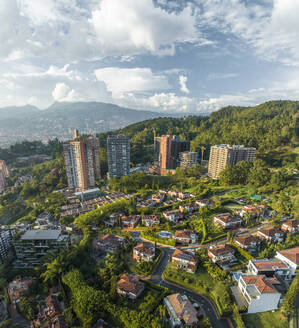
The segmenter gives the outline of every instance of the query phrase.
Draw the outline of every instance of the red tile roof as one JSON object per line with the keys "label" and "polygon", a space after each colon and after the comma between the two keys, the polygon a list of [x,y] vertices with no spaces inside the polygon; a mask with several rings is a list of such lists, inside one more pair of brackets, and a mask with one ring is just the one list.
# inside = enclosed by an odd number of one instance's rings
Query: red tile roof
{"label": "red tile roof", "polygon": [[215,256],[223,255],[232,253],[233,255],[235,251],[229,246],[227,245],[218,245],[214,248],[209,248],[209,253],[210,253]]}
{"label": "red tile roof", "polygon": [[253,265],[260,271],[275,271],[275,268],[279,268],[281,269],[288,268],[288,266],[282,262],[277,260],[257,260],[255,261],[256,260],[252,261]]}
{"label": "red tile roof", "polygon": [[272,281],[273,283],[273,280],[266,277],[267,276],[261,275],[252,275],[248,276],[244,275],[246,276],[242,276],[242,278],[247,285],[255,285],[261,293],[277,293],[277,290],[276,290],[271,282]]}
{"label": "red tile roof", "polygon": [[279,253],[297,265],[299,265],[299,247],[295,247],[297,248],[286,249],[288,250],[284,250],[277,252]]}
{"label": "red tile roof", "polygon": [[292,228],[297,228],[299,225],[299,221],[295,219],[291,220],[290,220],[283,222],[283,225],[287,225],[285,226]]}
{"label": "red tile roof", "polygon": [[241,244],[247,246],[254,242],[259,243],[260,241],[257,237],[250,235],[245,235],[241,236],[235,237],[235,241],[237,241]]}
{"label": "red tile roof", "polygon": [[277,234],[279,234],[283,235],[283,232],[279,229],[272,227],[267,227],[269,228],[265,228],[258,231],[259,232],[269,237],[273,237]]}
{"label": "red tile roof", "polygon": [[139,280],[137,276],[129,274],[123,274],[120,279],[117,283],[117,288],[118,288],[127,292],[131,292],[131,293],[136,295],[144,288],[144,284],[141,282]]}

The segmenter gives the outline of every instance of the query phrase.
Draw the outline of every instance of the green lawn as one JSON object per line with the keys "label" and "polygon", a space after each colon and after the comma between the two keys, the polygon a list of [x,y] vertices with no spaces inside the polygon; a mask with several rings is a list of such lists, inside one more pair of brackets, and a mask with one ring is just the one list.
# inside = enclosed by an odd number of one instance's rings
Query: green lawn
{"label": "green lawn", "polygon": [[276,312],[268,312],[252,314],[246,314],[242,316],[243,320],[247,328],[287,328],[290,326],[285,318],[281,316],[279,311],[274,311]]}

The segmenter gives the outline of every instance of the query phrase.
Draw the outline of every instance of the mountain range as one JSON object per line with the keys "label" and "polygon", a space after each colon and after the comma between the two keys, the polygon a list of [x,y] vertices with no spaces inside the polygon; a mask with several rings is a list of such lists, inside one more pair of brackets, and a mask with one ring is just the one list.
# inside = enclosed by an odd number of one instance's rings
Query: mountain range
{"label": "mountain range", "polygon": [[19,141],[26,140],[37,140],[46,141],[57,137],[62,140],[70,139],[72,129],[79,129],[81,133],[92,134],[104,132],[119,129],[134,123],[154,118],[161,117],[178,116],[171,114],[163,114],[149,111],[128,109],[112,104],[97,102],[76,102],[72,103],[66,102],[56,102],[45,110],[41,110],[36,107],[29,105],[18,107],[10,107],[0,108],[0,147],[6,147]]}

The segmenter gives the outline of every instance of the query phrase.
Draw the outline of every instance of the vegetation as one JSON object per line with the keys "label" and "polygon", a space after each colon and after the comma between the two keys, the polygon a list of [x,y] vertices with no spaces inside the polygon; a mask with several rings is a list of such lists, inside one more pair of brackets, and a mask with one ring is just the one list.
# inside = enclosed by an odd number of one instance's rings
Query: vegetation
{"label": "vegetation", "polygon": [[269,312],[260,313],[252,314],[246,314],[242,316],[243,319],[247,328],[288,328],[289,324],[287,320],[281,315],[280,311],[273,311]]}
{"label": "vegetation", "polygon": [[299,289],[299,276],[298,273],[292,282],[291,285],[288,290],[285,296],[284,297],[281,307],[281,313],[287,317],[294,311],[296,299]]}

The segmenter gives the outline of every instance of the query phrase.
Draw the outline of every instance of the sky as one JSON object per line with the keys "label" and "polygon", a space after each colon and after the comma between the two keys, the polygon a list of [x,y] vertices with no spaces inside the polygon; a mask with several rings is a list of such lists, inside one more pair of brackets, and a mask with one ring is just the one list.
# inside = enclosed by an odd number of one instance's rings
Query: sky
{"label": "sky", "polygon": [[98,101],[118,104],[125,107],[163,112],[194,113],[210,112],[228,105],[250,106],[270,100],[284,99],[299,100],[299,0],[42,0],[0,0],[0,107],[31,104],[43,109],[55,102],[68,101]]}

